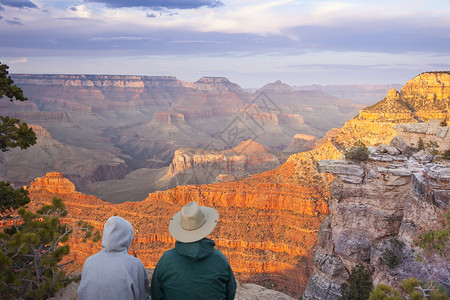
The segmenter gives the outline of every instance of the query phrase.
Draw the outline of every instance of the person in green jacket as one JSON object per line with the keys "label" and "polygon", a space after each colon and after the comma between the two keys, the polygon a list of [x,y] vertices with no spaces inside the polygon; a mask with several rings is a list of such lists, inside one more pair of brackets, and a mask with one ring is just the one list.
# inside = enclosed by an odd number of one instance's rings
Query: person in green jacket
{"label": "person in green jacket", "polygon": [[225,256],[218,250],[214,248],[215,244],[213,240],[206,238],[216,226],[219,216],[218,211],[213,208],[200,206],[194,201],[187,204],[169,220],[169,232],[176,239],[175,248],[165,252],[160,259],[155,269],[151,283],[151,294],[152,300],[191,300],[213,300],[225,300],[234,299],[236,291],[236,283],[233,272]]}

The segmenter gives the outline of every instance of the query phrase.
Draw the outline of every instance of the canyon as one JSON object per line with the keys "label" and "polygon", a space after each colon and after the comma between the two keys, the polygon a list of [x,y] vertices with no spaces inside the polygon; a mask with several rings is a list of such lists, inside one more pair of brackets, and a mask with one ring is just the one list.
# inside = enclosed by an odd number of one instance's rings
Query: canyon
{"label": "canyon", "polygon": [[[279,81],[267,85],[252,93],[247,92],[238,85],[222,77],[204,77],[195,82],[185,82],[171,76],[84,75],[12,74],[15,84],[22,88],[29,101],[1,101],[0,108],[2,113],[42,128],[38,130],[38,144],[21,152],[16,149],[0,154],[0,179],[10,181],[14,186],[19,187],[48,172],[59,171],[74,183],[78,191],[92,194],[113,203],[125,202],[122,191],[129,190],[127,201],[141,201],[151,192],[191,183],[213,183],[217,176],[198,179],[192,182],[191,177],[179,173],[166,176],[180,157],[175,155],[183,152],[183,157],[197,166],[203,164],[188,156],[196,152],[207,152],[210,157],[216,155],[215,161],[244,141],[251,140],[263,146],[269,154],[278,157],[279,163],[254,164],[247,170],[247,164],[241,165],[238,173],[232,166],[217,173],[224,180],[270,170],[282,163],[300,148],[291,146],[296,135],[301,134],[320,139],[332,128],[342,126],[346,120],[354,116],[363,105],[352,102],[342,102],[338,98],[319,91],[298,91]],[[149,182],[144,185],[134,179],[146,177]],[[239,160],[255,160],[243,158],[252,153],[239,153]],[[307,142],[300,149],[310,150],[313,144]],[[326,121],[317,122],[326,115]],[[192,152],[182,149],[197,149]]]}
{"label": "canyon", "polygon": [[[303,102],[302,111],[331,111],[337,108],[323,108],[327,100],[304,100],[286,97],[284,105],[268,101],[283,93],[291,95],[289,87],[278,81],[263,89],[259,95],[237,111],[235,117],[226,129],[218,132],[207,128],[217,139],[203,147],[182,144],[173,138],[173,160],[167,159],[165,168],[151,168],[164,161],[161,157],[144,157],[148,167],[133,170],[120,180],[134,180],[141,185],[155,185],[151,177],[143,178],[150,168],[160,177],[175,178],[197,168],[203,174],[212,167],[219,166],[221,171],[201,183],[211,180],[217,183],[183,185],[183,179],[171,188],[150,193],[141,201],[126,198],[130,190],[126,190],[121,194],[128,202],[112,204],[80,191],[70,176],[59,170],[38,176],[27,186],[32,201],[28,206],[33,209],[50,202],[54,194],[63,199],[69,212],[67,222],[83,219],[99,229],[110,215],[119,215],[129,220],[135,228],[135,236],[130,252],[140,258],[148,269],[154,267],[162,253],[173,246],[174,241],[168,232],[167,224],[170,217],[185,204],[194,200],[200,204],[217,208],[220,214],[220,221],[211,236],[228,259],[238,279],[243,283],[254,283],[298,297],[305,291],[304,296],[325,294],[322,299],[335,299],[337,286],[347,280],[346,275],[356,261],[370,259],[372,239],[396,236],[406,205],[400,201],[385,211],[377,210],[381,203],[360,205],[366,194],[377,195],[381,186],[389,197],[396,194],[407,195],[412,188],[413,168],[405,165],[410,158],[397,159],[385,154],[374,155],[368,164],[367,175],[364,167],[341,160],[346,149],[361,141],[370,146],[389,145],[398,134],[413,143],[416,139],[415,132],[424,126],[431,129],[421,133],[424,138],[448,140],[448,129],[435,128],[437,122],[421,123],[434,119],[449,120],[448,105],[450,101],[448,73],[422,73],[406,83],[400,91],[390,90],[385,98],[376,104],[360,110],[359,114],[345,123],[341,129],[332,129],[322,135],[315,135],[307,131],[292,134],[282,149],[309,150],[281,158],[291,153],[277,150],[264,136],[277,136],[281,127],[280,107],[295,107]],[[149,140],[143,136],[155,128],[153,122],[165,122],[170,130],[177,128],[176,134],[187,138],[196,120],[192,121],[187,132],[181,131],[192,116],[173,105],[173,109],[157,110],[171,112],[152,115],[156,119],[136,126],[122,125],[120,139],[109,138],[117,128],[107,129],[106,125],[113,120],[106,117],[101,141],[93,141],[90,150],[103,149],[107,154],[120,153],[114,167],[124,164],[129,167],[140,159],[126,157],[134,153],[149,151]],[[431,176],[430,180],[445,200],[448,195],[447,168],[437,172],[438,167],[419,166],[411,162],[418,174],[424,170]],[[76,260],[72,271],[79,270],[86,257],[98,251],[100,247],[98,243],[83,243],[76,239],[70,241],[72,257]],[[89,140],[83,140],[80,128],[70,125],[64,133],[79,132],[73,137],[66,136],[63,145],[73,146],[66,141],[73,139],[89,145]],[[63,137],[63,130],[42,126],[41,135]],[[83,116],[67,113],[70,119],[87,120],[93,109],[82,108]],[[217,96],[225,91],[218,87],[206,91],[204,84],[200,81],[201,93]],[[371,227],[367,234],[355,226],[367,227],[373,214],[380,228]],[[441,213],[431,206],[425,206],[430,213],[429,223],[435,222]],[[317,164],[324,166],[322,160],[338,160],[335,167],[322,167],[323,174],[317,170]],[[227,131],[240,126],[245,129],[242,138],[232,140],[234,131]],[[162,104],[170,98],[162,91],[159,97],[154,96],[152,102]],[[353,198],[339,206],[341,193],[355,193]],[[389,274],[379,271],[377,281],[393,282]],[[171,89],[180,89],[187,85],[169,78]],[[255,165],[268,163],[271,169],[262,172],[252,169]],[[320,119],[318,115],[300,114],[305,122]],[[411,200],[411,209],[418,213],[422,201]],[[146,89],[131,79],[131,84],[144,95]],[[346,245],[344,237],[350,233],[355,245]],[[290,123],[301,124],[302,118],[295,116]],[[104,181],[110,187],[119,180]],[[207,122],[201,118],[197,125],[206,126]],[[227,85],[229,90],[236,92],[236,85]],[[201,111],[201,116],[209,116],[210,110]],[[345,212],[345,217],[337,214],[337,208]],[[169,149],[162,146],[154,146],[160,151]],[[200,141],[206,136],[197,131]],[[384,226],[388,220],[396,226]],[[356,171],[348,174],[337,170]],[[197,101],[209,101],[207,96]],[[95,114],[105,114],[105,109]],[[108,116],[119,115],[116,111]],[[120,148],[121,142],[128,146]],[[120,112],[129,115],[129,110]],[[382,264],[373,267],[382,269]],[[340,261],[334,259],[338,254]],[[358,237],[364,237],[361,243]]]}

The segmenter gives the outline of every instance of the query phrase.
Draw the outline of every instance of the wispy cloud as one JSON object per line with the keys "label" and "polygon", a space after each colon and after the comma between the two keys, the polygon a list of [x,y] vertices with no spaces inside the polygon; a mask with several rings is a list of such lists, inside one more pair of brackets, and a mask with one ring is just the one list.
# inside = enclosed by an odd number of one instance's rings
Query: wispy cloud
{"label": "wispy cloud", "polygon": [[28,0],[0,0],[0,4],[7,6],[19,8],[37,8],[37,6],[32,2]]}
{"label": "wispy cloud", "polygon": [[19,18],[15,17],[11,19],[6,19],[5,22],[10,25],[23,25],[23,24]]}
{"label": "wispy cloud", "polygon": [[151,40],[152,38],[147,37],[129,36],[119,36],[115,37],[95,37],[90,39],[90,40],[95,41],[114,42],[121,41],[136,41]]}
{"label": "wispy cloud", "polygon": [[176,44],[193,43],[210,44],[229,44],[232,42],[222,41],[204,40],[180,40],[176,41],[171,41],[168,43]]}
{"label": "wispy cloud", "polygon": [[9,62],[9,63],[14,64],[22,63],[26,63],[28,62],[28,58],[24,57],[25,58],[16,59]]}
{"label": "wispy cloud", "polygon": [[149,1],[143,0],[84,0],[87,2],[93,2],[102,3],[106,5],[106,7],[113,8],[138,7],[160,9],[160,8],[175,9],[193,9],[203,7],[209,7],[211,8],[223,6],[225,4],[219,0],[156,0]]}

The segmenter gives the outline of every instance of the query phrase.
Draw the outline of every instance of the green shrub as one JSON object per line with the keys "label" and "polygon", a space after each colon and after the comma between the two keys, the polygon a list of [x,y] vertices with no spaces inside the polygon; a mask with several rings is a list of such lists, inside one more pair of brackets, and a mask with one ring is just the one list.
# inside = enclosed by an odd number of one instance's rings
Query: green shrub
{"label": "green shrub", "polygon": [[389,240],[390,245],[384,250],[383,255],[383,259],[388,267],[391,269],[393,269],[402,262],[403,258],[402,249],[403,251],[404,243],[394,238],[393,238]]}
{"label": "green shrub", "polygon": [[430,142],[426,143],[425,148],[428,150],[431,155],[435,156],[439,155],[439,151],[437,150],[439,147],[438,143],[435,141],[428,141]]}
{"label": "green shrub", "polygon": [[372,273],[362,264],[357,264],[352,270],[349,277],[349,284],[342,284],[341,287],[342,300],[353,300],[368,299],[371,292],[373,288],[372,278],[371,277]]}
{"label": "green shrub", "polygon": [[432,251],[442,256],[448,254],[448,250],[450,234],[450,212],[447,212],[444,216],[444,220],[441,225],[441,229],[426,232],[419,235],[417,240],[413,241],[415,245],[427,251]]}
{"label": "green shrub", "polygon": [[419,138],[418,143],[418,147],[416,148],[420,151],[421,150],[425,150],[425,146],[424,142],[422,138]]}
{"label": "green shrub", "polygon": [[378,284],[374,290],[370,293],[369,300],[402,300],[405,298],[401,298],[400,293],[399,291],[386,284]]}
{"label": "green shrub", "polygon": [[347,150],[344,155],[346,159],[350,159],[350,160],[358,162],[365,161],[369,158],[369,153],[368,149],[365,144],[360,141],[359,142],[355,142],[354,147]]}
{"label": "green shrub", "polygon": [[450,160],[450,150],[447,150],[443,152],[442,158],[448,160]]}

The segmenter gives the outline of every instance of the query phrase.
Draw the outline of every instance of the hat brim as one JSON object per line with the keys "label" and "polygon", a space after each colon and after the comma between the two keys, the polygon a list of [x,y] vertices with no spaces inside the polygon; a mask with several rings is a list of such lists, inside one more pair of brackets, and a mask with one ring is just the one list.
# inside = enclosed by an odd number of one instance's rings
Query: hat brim
{"label": "hat brim", "polygon": [[200,206],[200,208],[205,215],[206,221],[202,226],[194,230],[186,230],[181,227],[181,211],[177,212],[169,221],[169,231],[172,236],[178,241],[186,243],[194,242],[200,240],[210,234],[218,223],[219,215],[218,211],[213,208]]}

